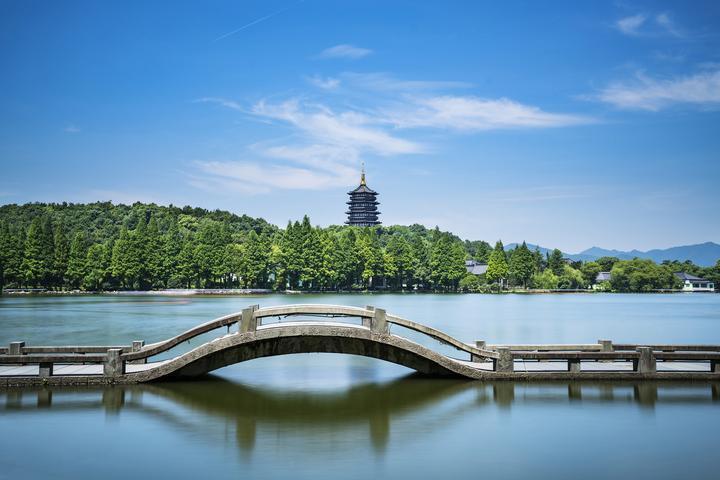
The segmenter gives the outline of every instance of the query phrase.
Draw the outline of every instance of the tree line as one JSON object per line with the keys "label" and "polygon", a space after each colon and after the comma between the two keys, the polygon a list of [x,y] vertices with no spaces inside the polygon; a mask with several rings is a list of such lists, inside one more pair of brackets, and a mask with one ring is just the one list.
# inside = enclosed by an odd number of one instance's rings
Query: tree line
{"label": "tree line", "polygon": [[[485,292],[512,289],[583,289],[593,285],[599,271],[611,271],[611,281],[599,288],[616,291],[648,291],[681,287],[673,272],[684,271],[720,282],[720,261],[715,267],[703,269],[691,263],[666,262],[660,265],[648,260],[621,260],[608,256],[592,262],[570,262],[558,249],[544,255],[537,249],[532,250],[524,243],[508,251],[499,240],[494,247],[483,241],[464,241],[450,233],[417,225],[380,227],[313,226],[307,216],[281,229],[261,219],[219,211],[138,203],[131,206],[103,202],[87,204],[44,204],[6,205],[0,207],[0,287],[98,291],[113,290],[144,290],[174,288],[239,288],[288,290],[340,291],[376,289]],[[487,273],[479,276],[465,272],[467,258],[488,264]]]}
{"label": "tree line", "polygon": [[240,288],[292,290],[417,289],[455,292],[466,272],[464,262],[468,253],[463,242],[450,233],[415,225],[409,227],[365,228],[338,226],[323,228],[312,226],[307,216],[280,229],[262,220],[218,211],[160,206],[137,203],[131,206],[96,203],[92,204],[46,204],[8,205],[0,207],[0,285],[7,287],[42,288],[60,290],[143,290],[173,288]]}
{"label": "tree line", "polygon": [[[500,290],[504,288],[524,289],[528,288],[548,290],[585,289],[592,287],[601,291],[630,292],[647,292],[663,290],[676,290],[682,288],[682,282],[674,272],[684,272],[714,281],[716,288],[720,286],[720,260],[712,267],[700,267],[689,261],[665,261],[659,264],[647,259],[622,260],[616,257],[603,257],[589,262],[575,261],[565,258],[560,250],[556,249],[542,255],[538,249],[531,251],[524,243],[506,252],[502,242],[498,241],[488,256],[488,264],[487,273],[483,276],[467,276],[460,283],[461,290],[480,292]],[[599,272],[609,272],[611,280],[596,282]]]}

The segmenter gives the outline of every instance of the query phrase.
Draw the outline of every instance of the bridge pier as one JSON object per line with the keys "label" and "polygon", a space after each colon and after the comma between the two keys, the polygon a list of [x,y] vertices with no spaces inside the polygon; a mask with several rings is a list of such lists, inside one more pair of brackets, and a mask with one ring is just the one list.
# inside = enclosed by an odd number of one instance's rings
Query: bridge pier
{"label": "bridge pier", "polygon": [[39,376],[42,378],[47,378],[53,375],[53,363],[47,362],[43,363],[39,363]]}
{"label": "bridge pier", "polygon": [[572,372],[576,373],[581,371],[581,363],[580,359],[569,359],[567,362],[567,371]]}

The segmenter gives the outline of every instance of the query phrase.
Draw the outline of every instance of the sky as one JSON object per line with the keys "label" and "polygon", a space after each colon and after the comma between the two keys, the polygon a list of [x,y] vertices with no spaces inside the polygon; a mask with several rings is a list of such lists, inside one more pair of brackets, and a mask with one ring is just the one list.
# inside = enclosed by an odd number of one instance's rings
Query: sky
{"label": "sky", "polygon": [[280,226],[308,214],[315,225],[343,224],[348,191],[357,186],[363,161],[369,186],[378,191],[383,225],[423,223],[475,240],[533,243],[574,253],[590,247],[640,250],[720,240],[720,1],[628,2],[278,1],[145,2],[0,0],[0,204],[34,202],[149,202],[220,209],[262,218]]}

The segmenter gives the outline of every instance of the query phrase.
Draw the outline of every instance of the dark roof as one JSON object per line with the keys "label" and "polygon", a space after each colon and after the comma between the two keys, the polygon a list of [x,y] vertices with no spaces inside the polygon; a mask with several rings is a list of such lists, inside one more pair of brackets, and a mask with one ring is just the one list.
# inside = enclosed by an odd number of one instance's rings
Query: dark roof
{"label": "dark roof", "polygon": [[367,187],[367,185],[362,184],[352,191],[348,192],[348,194],[360,193],[364,193],[377,194],[377,192]]}
{"label": "dark roof", "polygon": [[611,272],[599,272],[596,277],[595,281],[598,283],[604,281],[610,281],[611,279]]}
{"label": "dark roof", "polygon": [[705,282],[709,281],[703,278],[692,275],[685,272],[676,272],[675,275],[680,279],[684,281],[684,280],[693,281],[701,281]]}
{"label": "dark roof", "polygon": [[487,264],[480,263],[473,261],[466,261],[466,268],[467,272],[476,275],[482,275],[486,273],[488,268]]}

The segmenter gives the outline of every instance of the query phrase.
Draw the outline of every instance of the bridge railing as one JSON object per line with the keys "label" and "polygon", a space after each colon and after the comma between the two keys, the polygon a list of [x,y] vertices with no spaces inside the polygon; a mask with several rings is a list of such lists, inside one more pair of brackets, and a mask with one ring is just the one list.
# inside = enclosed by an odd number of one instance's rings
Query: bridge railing
{"label": "bridge railing", "polygon": [[261,308],[257,305],[250,306],[237,313],[230,314],[199,325],[168,339],[147,345],[141,340],[134,341],[131,346],[25,346],[25,342],[13,342],[7,347],[0,348],[0,364],[40,364],[40,376],[52,376],[54,364],[103,364],[103,373],[109,377],[125,373],[126,363],[146,363],[148,358],[169,350],[181,343],[222,327],[228,327],[228,334],[232,325],[237,324],[237,334],[253,332],[259,328],[270,328],[262,325],[263,320],[273,317],[284,318],[296,318],[306,316],[330,318],[343,317],[360,317],[362,327],[376,333],[391,335],[390,326],[395,325],[420,333],[470,355],[470,360],[474,362],[492,361],[493,369],[498,372],[514,372],[514,360],[543,361],[566,361],[568,372],[579,372],[583,361],[632,362],[634,370],[641,373],[656,371],[656,361],[668,361],[683,360],[710,362],[710,372],[720,373],[720,345],[657,345],[613,344],[608,340],[599,340],[597,344],[488,344],[478,340],[474,346],[463,342],[437,329],[388,313],[384,309],[371,306],[361,307],[321,305],[287,305]]}

